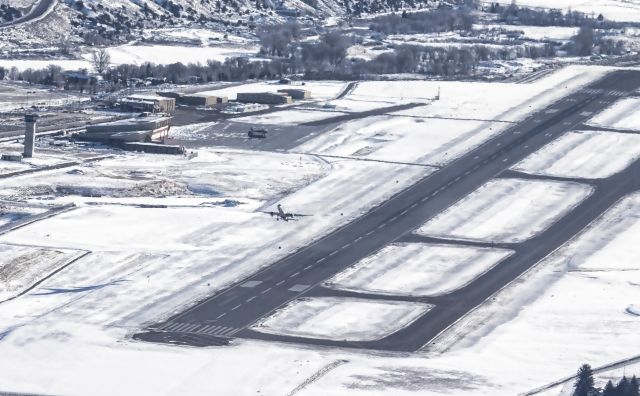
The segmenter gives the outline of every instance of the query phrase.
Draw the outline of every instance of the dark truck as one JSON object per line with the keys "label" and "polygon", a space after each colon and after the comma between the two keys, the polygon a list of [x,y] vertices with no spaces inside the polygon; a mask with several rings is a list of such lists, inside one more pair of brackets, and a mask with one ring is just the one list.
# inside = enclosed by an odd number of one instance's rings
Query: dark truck
{"label": "dark truck", "polygon": [[251,127],[248,133],[249,138],[266,138],[267,130],[268,129],[263,128],[259,128]]}

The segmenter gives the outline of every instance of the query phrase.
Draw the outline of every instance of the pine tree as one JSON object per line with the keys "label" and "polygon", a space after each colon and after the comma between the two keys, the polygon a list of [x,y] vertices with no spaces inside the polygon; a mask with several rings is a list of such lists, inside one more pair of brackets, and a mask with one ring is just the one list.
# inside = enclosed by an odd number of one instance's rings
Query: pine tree
{"label": "pine tree", "polygon": [[623,376],[621,380],[619,382],[616,387],[616,395],[622,396],[626,394],[626,392],[629,387],[629,380],[625,377],[627,376]]}
{"label": "pine tree", "polygon": [[611,380],[609,380],[605,386],[602,393],[602,396],[617,396],[616,389]]}
{"label": "pine tree", "polygon": [[573,396],[592,396],[595,392],[593,374],[591,367],[587,364],[585,364],[578,369],[577,378],[574,388],[575,388]]}
{"label": "pine tree", "polygon": [[628,386],[626,395],[624,396],[640,396],[639,382],[635,375],[634,375],[630,381]]}

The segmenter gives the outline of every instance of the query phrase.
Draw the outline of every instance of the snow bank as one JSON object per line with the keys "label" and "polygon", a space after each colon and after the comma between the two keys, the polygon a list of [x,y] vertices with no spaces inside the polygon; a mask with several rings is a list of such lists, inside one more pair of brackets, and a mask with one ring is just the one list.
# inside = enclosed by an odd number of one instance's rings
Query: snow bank
{"label": "snow bank", "polygon": [[401,295],[414,295],[425,296],[443,294],[461,288],[508,256],[512,252],[506,250],[444,245],[418,244],[401,244],[387,246],[375,254],[364,259],[352,267],[340,273],[326,283],[331,287],[357,291]]}
{"label": "snow bank", "polygon": [[575,183],[566,183],[531,180],[509,179],[495,179],[485,184],[425,224],[418,230],[420,234],[445,238],[515,243],[526,240],[546,229],[589,195],[593,191],[591,187]]}
{"label": "snow bank", "polygon": [[294,301],[272,315],[252,327],[255,331],[293,336],[334,340],[365,341],[377,340],[396,332],[411,323],[429,310],[430,306],[426,304],[398,302],[394,301],[365,300],[349,298],[331,298],[305,298]]}
{"label": "snow bank", "polygon": [[47,249],[38,247],[20,246],[0,244],[0,301],[16,296],[37,281],[53,272],[62,266],[82,254],[74,250],[54,249]]}
{"label": "snow bank", "polygon": [[640,156],[640,134],[628,134],[603,131],[579,131],[567,133],[526,158],[512,168],[527,173],[565,177],[594,178],[605,178],[622,171]]}

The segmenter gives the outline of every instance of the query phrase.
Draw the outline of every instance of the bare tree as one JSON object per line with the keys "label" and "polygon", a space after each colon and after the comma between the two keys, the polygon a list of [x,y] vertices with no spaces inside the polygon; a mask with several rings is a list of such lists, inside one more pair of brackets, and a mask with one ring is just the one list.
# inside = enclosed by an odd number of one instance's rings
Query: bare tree
{"label": "bare tree", "polygon": [[93,52],[92,57],[92,63],[95,70],[98,74],[103,75],[108,69],[110,65],[111,61],[110,56],[108,52],[105,48],[102,48]]}

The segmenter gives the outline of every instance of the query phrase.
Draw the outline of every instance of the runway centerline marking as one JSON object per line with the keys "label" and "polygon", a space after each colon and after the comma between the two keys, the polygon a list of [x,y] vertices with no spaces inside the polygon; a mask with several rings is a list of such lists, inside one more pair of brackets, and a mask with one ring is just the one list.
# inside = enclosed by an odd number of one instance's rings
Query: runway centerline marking
{"label": "runway centerline marking", "polygon": [[236,306],[232,308],[232,311],[238,309],[240,307],[241,307],[242,304],[240,304],[236,305]]}
{"label": "runway centerline marking", "polygon": [[275,284],[278,286],[282,285],[282,284],[286,281],[282,280],[277,283]]}
{"label": "runway centerline marking", "polygon": [[319,259],[315,262],[317,263],[320,263],[326,260],[326,257],[324,257]]}
{"label": "runway centerline marking", "polygon": [[297,284],[299,285],[295,285],[288,289],[289,291],[298,292],[302,292],[308,289],[311,286],[304,284]]}
{"label": "runway centerline marking", "polygon": [[253,296],[249,298],[245,301],[247,302],[250,302],[256,298],[256,296]]}
{"label": "runway centerline marking", "polygon": [[215,318],[218,319],[219,319],[226,315],[226,313],[223,313],[219,315]]}
{"label": "runway centerline marking", "polygon": [[252,288],[262,283],[262,281],[248,281],[240,285],[240,287],[247,288]]}
{"label": "runway centerline marking", "polygon": [[270,287],[266,289],[261,292],[261,294],[264,294],[268,292],[273,288]]}

